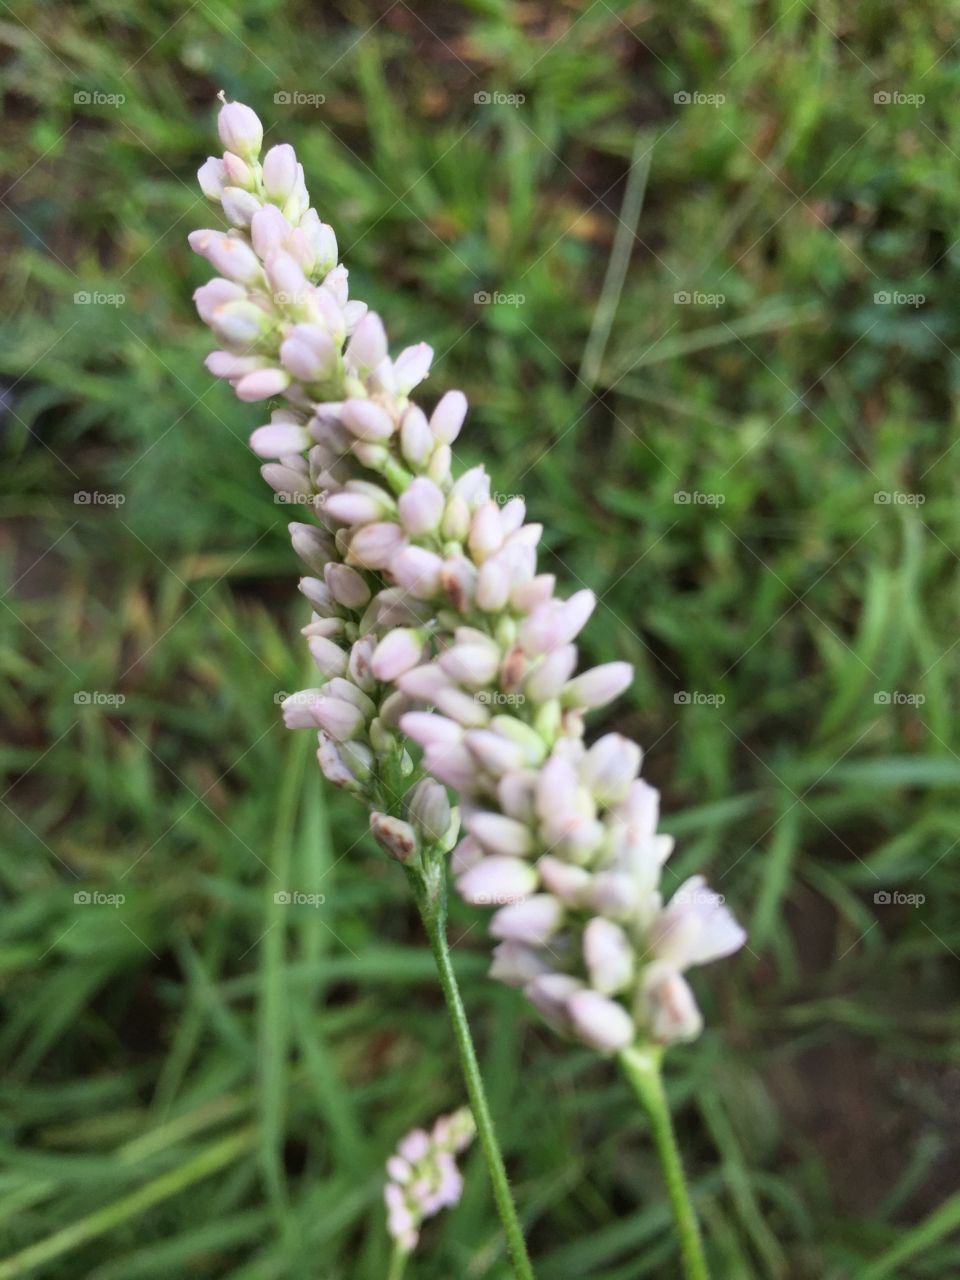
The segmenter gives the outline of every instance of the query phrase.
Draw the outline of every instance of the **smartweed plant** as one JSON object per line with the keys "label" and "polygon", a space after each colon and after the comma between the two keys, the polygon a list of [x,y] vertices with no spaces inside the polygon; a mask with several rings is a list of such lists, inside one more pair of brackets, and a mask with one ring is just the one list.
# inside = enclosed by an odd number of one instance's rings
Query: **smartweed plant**
{"label": "smartweed plant", "polygon": [[300,587],[314,611],[303,631],[319,673],[315,686],[285,699],[286,725],[317,731],[319,764],[328,781],[353,793],[368,809],[374,838],[404,869],[429,937],[458,1043],[468,1094],[517,1277],[532,1275],[449,955],[445,928],[448,867],[466,901],[491,907],[492,978],[518,988],[556,1031],[618,1061],[648,1112],[672,1204],[687,1277],[708,1275],[697,1223],[688,1195],[661,1078],[664,1047],[697,1037],[703,1024],[686,972],[741,948],[746,934],[700,875],[691,877],[664,903],[659,882],[673,839],[658,832],[659,794],[640,777],[641,749],[615,732],[585,744],[585,716],[623,693],[633,677],[629,664],[614,661],[579,673],[576,638],[595,608],[590,589],[561,599],[553,577],[536,568],[541,526],[527,522],[522,498],[498,504],[482,466],[457,472],[454,448],[467,414],[466,397],[450,389],[426,412],[410,395],[429,373],[433,351],[423,342],[391,358],[382,321],[350,295],[334,232],[310,205],[302,167],[288,144],[262,151],[263,127],[251,108],[233,102],[219,112],[223,157],[208,159],[198,173],[203,193],[220,206],[231,229],[194,231],[189,243],[219,274],[196,292],[197,309],[220,343],[206,363],[246,401],[284,400],[250,439],[266,480],[282,501],[299,506],[305,518],[289,526],[294,549],[309,570]]}

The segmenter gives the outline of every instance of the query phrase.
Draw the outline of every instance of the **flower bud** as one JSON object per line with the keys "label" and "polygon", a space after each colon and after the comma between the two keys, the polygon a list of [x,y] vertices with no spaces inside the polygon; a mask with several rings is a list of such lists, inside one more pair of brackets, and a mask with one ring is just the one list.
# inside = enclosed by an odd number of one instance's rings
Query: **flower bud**
{"label": "flower bud", "polygon": [[465,556],[451,556],[445,561],[441,574],[440,584],[452,607],[459,613],[467,613],[474,596],[477,579],[477,569]]}
{"label": "flower bud", "polygon": [[246,402],[253,402],[270,398],[285,391],[290,383],[290,377],[284,370],[268,368],[255,371],[242,377],[236,384],[235,391],[238,398]]}
{"label": "flower bud", "polygon": [[601,707],[619,696],[631,683],[633,676],[633,669],[630,663],[623,662],[611,662],[591,669],[570,681],[564,688],[561,695],[564,705],[582,708]]}
{"label": "flower bud", "polygon": [[455,720],[465,728],[473,728],[485,726],[489,721],[489,713],[483,703],[474,696],[453,685],[439,688],[436,695],[436,705],[443,714]]}
{"label": "flower bud", "polygon": [[613,733],[605,735],[595,742],[584,758],[579,768],[580,781],[590,789],[598,803],[608,806],[616,805],[626,799],[628,792],[640,769],[642,753],[637,745],[622,735]]}
{"label": "flower bud", "polygon": [[374,811],[370,818],[371,831],[378,842],[389,856],[402,863],[407,863],[415,854],[417,846],[416,833],[410,824],[399,819]]}
{"label": "flower bud", "polygon": [[339,604],[352,610],[362,609],[371,599],[370,588],[360,573],[348,566],[332,561],[324,566],[324,579],[332,594]]}
{"label": "flower bud", "polygon": [[476,763],[466,747],[435,743],[427,746],[424,752],[424,767],[439,781],[444,783],[462,795],[468,795],[476,779]]}
{"label": "flower bud", "polygon": [[268,198],[278,205],[282,205],[294,189],[297,179],[297,160],[293,147],[286,143],[269,148],[262,162],[264,189]]}
{"label": "flower bud", "polygon": [[450,541],[461,542],[465,541],[470,528],[470,508],[466,500],[462,495],[452,494],[448,497],[441,525],[441,531],[444,538]]}
{"label": "flower bud", "polygon": [[588,620],[595,606],[596,600],[593,591],[586,589],[576,593],[565,602],[552,600],[537,608],[522,624],[519,637],[521,645],[530,656],[547,653],[573,640]]}
{"label": "flower bud", "polygon": [[511,987],[522,987],[540,976],[551,972],[551,967],[541,952],[516,942],[505,941],[498,943],[493,952],[493,962],[489,970],[490,977]]}
{"label": "flower bud", "polygon": [[230,280],[248,284],[257,283],[261,278],[261,264],[252,248],[237,236],[210,230],[198,230],[190,233],[187,240],[194,251],[207,259],[220,274]]}
{"label": "flower bud", "polygon": [[517,611],[524,614],[529,613],[552,598],[556,583],[554,574],[538,574],[529,581],[514,585],[511,594],[511,602]]}
{"label": "flower bud", "polygon": [[499,648],[492,642],[456,643],[440,655],[439,662],[442,670],[458,683],[470,689],[483,688],[492,682],[497,673],[501,659]]}
{"label": "flower bud", "polygon": [[334,553],[333,544],[321,530],[312,525],[294,522],[287,526],[294,551],[307,567],[318,573],[323,572],[326,564],[331,560]]}
{"label": "flower bud", "polygon": [[357,326],[346,348],[345,357],[361,378],[366,377],[387,355],[387,341],[382,322],[375,313],[367,313]]}
{"label": "flower bud", "polygon": [[649,932],[649,943],[657,958],[668,962],[680,970],[727,956],[738,950],[746,940],[746,933],[723,903],[723,898],[708,889],[703,876],[692,876],[678,888],[669,904],[655,920]]}
{"label": "flower bud", "polygon": [[374,442],[387,439],[394,433],[394,422],[388,413],[378,405],[369,400],[354,399],[344,402],[341,412],[341,419],[351,432],[361,440]]}
{"label": "flower bud", "polygon": [[433,356],[433,349],[424,341],[401,351],[394,363],[394,370],[396,390],[400,396],[405,396],[428,375]]}
{"label": "flower bud", "polygon": [[436,596],[440,588],[444,567],[444,563],[440,556],[419,546],[412,545],[403,547],[392,559],[389,566],[390,575],[398,586],[411,596],[419,600],[429,600]]}
{"label": "flower bud", "polygon": [[248,297],[247,291],[235,282],[220,278],[216,278],[195,290],[193,297],[198,313],[203,321],[209,326],[216,311],[225,304],[238,301],[246,301]]}
{"label": "flower bud", "polygon": [[221,200],[223,211],[228,221],[237,228],[248,228],[253,217],[261,208],[260,202],[255,195],[240,188],[229,186],[223,189]]}
{"label": "flower bud", "polygon": [[502,854],[510,856],[523,856],[534,852],[534,839],[532,831],[523,823],[494,812],[476,812],[466,818],[465,825],[470,834],[477,838],[491,854]]}
{"label": "flower bud", "polygon": [[526,694],[536,702],[544,702],[556,697],[569,679],[576,665],[577,659],[577,647],[571,644],[555,649],[540,660],[525,680],[524,687]]}
{"label": "flower bud", "polygon": [[476,757],[481,766],[498,779],[504,773],[523,767],[525,760],[524,754],[520,747],[498,734],[486,729],[474,729],[465,734],[465,744]]}
{"label": "flower bud", "polygon": [[503,610],[509,600],[511,585],[510,576],[503,565],[494,558],[486,561],[481,568],[476,583],[476,604],[483,612],[498,613]]}
{"label": "flower bud", "polygon": [[270,319],[262,309],[251,302],[245,300],[227,302],[216,308],[211,318],[210,325],[219,341],[228,346],[240,349],[245,352],[254,346],[269,332],[271,325]]}
{"label": "flower bud", "polygon": [[253,171],[248,163],[238,155],[230,151],[226,151],[223,156],[223,161],[226,180],[226,184],[247,190],[253,190],[256,184]]}
{"label": "flower bud", "polygon": [[439,442],[446,444],[452,444],[459,434],[467,411],[467,399],[461,391],[451,390],[443,395],[434,410],[429,423],[432,433]]}
{"label": "flower bud", "polygon": [[397,628],[387,633],[379,642],[372,658],[372,670],[377,679],[386,682],[392,682],[419,663],[423,653],[423,637],[418,631],[402,628]]}
{"label": "flower bud", "polygon": [[288,466],[277,463],[267,463],[261,469],[261,474],[266,482],[277,492],[288,497],[309,497],[313,491],[308,477]]}
{"label": "flower bud", "polygon": [[318,325],[308,324],[298,324],[291,329],[280,348],[280,358],[285,368],[297,379],[306,383],[321,382],[330,377],[336,367],[337,349],[329,334]]}
{"label": "flower bud", "polygon": [[594,878],[587,870],[549,855],[545,855],[538,860],[537,868],[546,888],[566,905],[572,907],[582,907]]}
{"label": "flower bud", "polygon": [[343,744],[338,745],[330,736],[321,730],[318,734],[318,744],[317,757],[319,765],[326,779],[333,785],[341,789],[356,790],[358,786],[357,780],[344,759],[340,749]]}
{"label": "flower bud", "polygon": [[293,229],[276,205],[268,204],[259,209],[251,220],[250,231],[253,247],[258,256],[263,259],[284,248],[287,240]]}
{"label": "flower bud", "polygon": [[696,1038],[702,1030],[703,1020],[692,991],[683,976],[667,963],[660,961],[648,965],[643,974],[642,994],[647,1023],[650,1033],[655,1040],[664,1044],[690,1041]]}
{"label": "flower bud", "polygon": [[209,157],[200,168],[197,175],[199,184],[204,195],[209,199],[219,201],[227,181],[225,166],[223,160],[215,157]]}
{"label": "flower bud", "polygon": [[313,289],[299,265],[291,254],[283,250],[276,250],[268,255],[264,263],[264,269],[269,286],[276,300],[288,310],[296,311],[298,307],[304,306]]}
{"label": "flower bud", "polygon": [[280,704],[284,721],[287,728],[292,729],[310,727],[315,727],[315,721],[312,714],[314,705],[318,703],[323,696],[323,689],[313,688],[287,695]]}
{"label": "flower bud", "polygon": [[398,499],[398,506],[401,523],[409,536],[416,537],[431,532],[437,528],[444,510],[445,498],[439,487],[425,477],[416,477]]}
{"label": "flower bud", "polygon": [[434,745],[451,746],[461,743],[463,736],[463,729],[454,721],[435,713],[414,711],[404,715],[401,720],[401,728],[404,733],[424,748]]}
{"label": "flower bud", "polygon": [[452,813],[448,796],[444,787],[431,778],[423,778],[406,797],[407,813],[412,823],[430,843],[439,844],[446,837],[451,825]]}
{"label": "flower bud", "polygon": [[377,522],[362,526],[353,533],[350,541],[347,562],[358,567],[374,570],[387,568],[404,543],[402,532],[398,525],[387,522]]}
{"label": "flower bud", "polygon": [[392,503],[389,494],[374,485],[360,481],[350,481],[347,488],[335,493],[328,494],[323,504],[325,513],[332,519],[344,524],[355,525],[366,525],[379,520],[392,513]]}
{"label": "flower bud", "polygon": [[258,428],[251,434],[249,443],[252,450],[260,457],[271,459],[302,452],[309,445],[309,435],[303,427],[290,423],[279,422],[265,425]]}
{"label": "flower bud", "polygon": [[475,563],[480,564],[501,547],[503,539],[503,533],[500,522],[500,511],[496,503],[491,500],[480,505],[473,516],[468,537],[468,546]]}
{"label": "flower bud", "polygon": [[484,858],[462,876],[457,885],[460,895],[468,902],[475,905],[499,905],[516,902],[532,894],[537,887],[538,879],[536,872],[531,864],[521,859],[507,856],[492,856]]}
{"label": "flower bud", "polygon": [[568,999],[577,992],[583,989],[583,983],[571,976],[563,973],[547,972],[534,978],[523,987],[524,993],[548,1023],[561,1034],[570,1034],[571,1022],[566,1007]]}
{"label": "flower bud", "polygon": [[323,637],[316,636],[309,639],[308,646],[311,654],[321,674],[327,677],[339,676],[345,674],[347,667],[347,655],[341,647],[333,641]]}
{"label": "flower bud", "polygon": [[261,356],[240,356],[230,352],[222,351],[213,351],[206,357],[204,363],[209,372],[215,377],[233,380],[267,366],[267,362]]}
{"label": "flower bud", "polygon": [[322,617],[337,616],[340,611],[337,603],[326,584],[315,577],[302,577],[299,581],[299,590],[309,602],[314,610]]}
{"label": "flower bud", "polygon": [[496,912],[490,923],[490,933],[495,938],[514,941],[534,946],[544,946],[563,924],[564,910],[561,903],[551,895],[541,893],[504,907]]}
{"label": "flower bud", "polygon": [[255,159],[259,154],[263,137],[262,125],[254,110],[239,102],[225,103],[218,114],[218,133],[225,149],[247,159]]}
{"label": "flower bud", "polygon": [[567,999],[566,1008],[575,1033],[587,1044],[602,1053],[614,1053],[630,1045],[635,1039],[636,1031],[633,1021],[623,1006],[596,991],[582,990],[574,993]]}
{"label": "flower bud", "polygon": [[606,996],[613,995],[625,990],[633,980],[635,969],[635,956],[633,947],[627,934],[621,926],[598,915],[590,920],[585,927],[583,935],[583,952],[592,987]]}
{"label": "flower bud", "polygon": [[356,706],[339,698],[326,696],[312,706],[312,712],[315,722],[322,728],[337,742],[344,742],[360,734],[364,728],[365,718],[361,710]]}
{"label": "flower bud", "polygon": [[403,457],[412,467],[421,468],[429,457],[435,443],[423,411],[417,405],[410,405],[404,413],[401,423],[400,438]]}

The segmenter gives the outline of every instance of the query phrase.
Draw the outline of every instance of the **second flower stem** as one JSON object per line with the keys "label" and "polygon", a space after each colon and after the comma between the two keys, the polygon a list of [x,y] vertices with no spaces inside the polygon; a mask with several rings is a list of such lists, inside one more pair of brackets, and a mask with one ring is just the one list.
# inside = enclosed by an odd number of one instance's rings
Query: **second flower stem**
{"label": "second flower stem", "polygon": [[428,861],[422,874],[411,873],[418,906],[430,943],[455,1035],[463,1074],[480,1144],[487,1164],[496,1203],[505,1234],[514,1274],[518,1280],[535,1280],[511,1193],[507,1174],[489,1107],[471,1034],[451,959],[446,933],[447,894],[445,861],[436,858]]}
{"label": "second flower stem", "polygon": [[690,1197],[675,1136],[661,1071],[662,1049],[656,1046],[627,1048],[619,1056],[625,1074],[646,1110],[666,1183],[679,1239],[685,1280],[710,1280],[696,1213]]}

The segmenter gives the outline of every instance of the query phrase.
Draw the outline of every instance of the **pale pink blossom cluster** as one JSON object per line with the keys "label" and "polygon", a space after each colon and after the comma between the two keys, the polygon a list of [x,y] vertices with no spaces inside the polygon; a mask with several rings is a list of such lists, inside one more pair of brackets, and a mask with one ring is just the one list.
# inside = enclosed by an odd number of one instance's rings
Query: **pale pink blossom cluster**
{"label": "pale pink blossom cluster", "polygon": [[404,1252],[411,1252],[417,1244],[422,1222],[445,1208],[454,1206],[460,1198],[464,1181],[454,1158],[469,1145],[475,1135],[475,1125],[470,1108],[464,1107],[451,1114],[440,1117],[429,1132],[420,1128],[414,1129],[402,1139],[386,1165],[388,1176],[384,1196],[388,1217],[388,1230]]}
{"label": "pale pink blossom cluster", "polygon": [[[584,714],[615,699],[631,683],[631,666],[615,661],[578,674],[577,637],[596,605],[589,589],[560,600],[553,575],[537,572],[540,525],[527,523],[523,499],[497,504],[482,466],[454,477],[452,449],[467,413],[462,392],[447,391],[428,416],[409,396],[429,371],[432,351],[423,343],[390,358],[381,320],[348,297],[346,268],[336,263],[336,237],[309,206],[301,168],[289,146],[272,147],[260,161],[263,128],[250,108],[231,103],[219,113],[224,158],[208,160],[199,173],[204,191],[222,204],[232,230],[195,232],[190,241],[223,275],[197,291],[197,307],[224,346],[207,363],[248,401],[281,394],[289,402],[250,438],[268,482],[283,501],[302,503],[318,523],[290,525],[294,548],[314,575],[300,584],[315,613],[305,632],[320,674],[317,687],[292,696],[283,707],[288,726],[318,728],[320,766],[331,781],[359,792],[371,807],[373,832],[386,850],[412,867],[425,844],[453,846],[461,820],[466,833],[453,850],[453,870],[464,899],[493,907],[494,978],[522,989],[553,1027],[609,1054],[643,1040],[665,1043],[696,1037],[703,1022],[684,972],[738,950],[746,934],[699,875],[683,883],[664,906],[659,882],[673,839],[658,832],[658,793],[639,777],[641,749],[618,733],[584,744]],[[406,748],[410,739],[423,749],[419,767]]]}

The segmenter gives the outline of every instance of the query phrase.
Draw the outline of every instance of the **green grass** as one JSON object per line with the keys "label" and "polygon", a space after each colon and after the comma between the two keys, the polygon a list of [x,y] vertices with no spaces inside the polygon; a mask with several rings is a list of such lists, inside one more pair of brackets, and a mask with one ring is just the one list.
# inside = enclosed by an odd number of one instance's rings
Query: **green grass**
{"label": "green grass", "polygon": [[[208,377],[190,292],[206,275],[184,238],[209,217],[192,177],[211,146],[216,90],[256,105],[274,140],[298,145],[317,207],[337,226],[356,292],[382,311],[395,346],[427,338],[438,352],[432,387],[464,387],[473,407],[460,461],[486,461],[499,493],[521,493],[547,530],[545,559],[569,585],[590,584],[603,601],[585,637],[591,657],[635,662],[633,694],[606,718],[645,743],[684,875],[702,867],[751,929],[749,952],[695,977],[709,1031],[668,1061],[670,1092],[718,1278],[931,1280],[960,1272],[956,1095],[958,953],[956,641],[960,155],[955,7],[774,3],[759,7],[593,3],[327,7],[204,0],[195,5],[0,6],[4,308],[2,338],[2,800],[0,1278],[383,1277],[382,1162],[403,1131],[462,1101],[449,1026],[402,876],[370,847],[360,813],[320,784],[307,738],[283,734],[273,699],[306,680],[285,508],[271,502],[244,441],[259,415]],[[481,914],[457,907],[455,957],[541,1280],[671,1280],[678,1260],[646,1125],[610,1066],[546,1033],[515,994],[487,982]],[[427,1231],[412,1277],[503,1277],[506,1265],[481,1161],[471,1156],[464,1202]],[[276,906],[278,889],[324,893],[322,908]],[[881,291],[924,295],[922,306],[875,304]],[[276,92],[325,95],[322,106],[274,103]],[[875,903],[879,891],[925,895],[920,906]],[[75,892],[124,894],[122,905],[74,903]],[[74,303],[79,291],[124,295],[122,305]],[[474,303],[478,290],[523,296],[520,305]],[[122,496],[122,505],[75,503],[78,490]],[[124,696],[123,704],[75,703],[79,690]],[[525,95],[521,106],[473,101],[493,92]],[[725,96],[722,104],[674,102],[678,92]],[[876,493],[921,495],[924,502],[876,502]],[[874,103],[881,90],[926,101]],[[724,299],[675,304],[679,291]]]}

